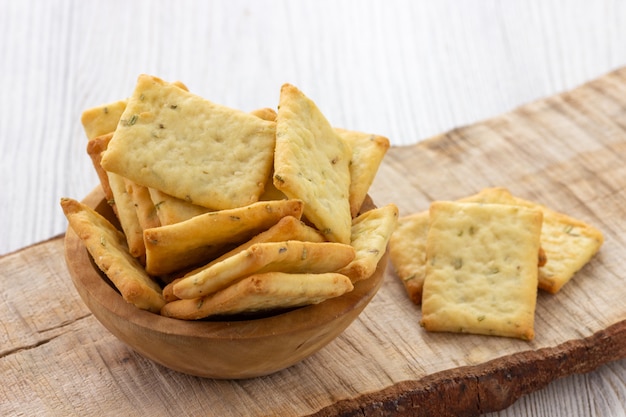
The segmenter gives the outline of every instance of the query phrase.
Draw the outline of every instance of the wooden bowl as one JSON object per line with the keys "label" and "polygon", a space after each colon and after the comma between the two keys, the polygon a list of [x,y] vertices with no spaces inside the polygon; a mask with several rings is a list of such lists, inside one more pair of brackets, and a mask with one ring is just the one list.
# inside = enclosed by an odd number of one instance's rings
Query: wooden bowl
{"label": "wooden bowl", "polygon": [[[238,379],[266,375],[288,367],[315,353],[344,331],[357,317],[377,292],[383,280],[388,256],[382,258],[375,273],[371,278],[356,283],[353,291],[342,296],[265,318],[234,321],[185,321],[165,317],[139,309],[124,301],[117,291],[102,274],[76,234],[69,227],[65,236],[65,257],[72,280],[82,299],[93,314],[110,332],[140,354],[164,366],[177,371],[198,376],[223,379]],[[114,216],[98,186],[83,202],[111,220]]]}

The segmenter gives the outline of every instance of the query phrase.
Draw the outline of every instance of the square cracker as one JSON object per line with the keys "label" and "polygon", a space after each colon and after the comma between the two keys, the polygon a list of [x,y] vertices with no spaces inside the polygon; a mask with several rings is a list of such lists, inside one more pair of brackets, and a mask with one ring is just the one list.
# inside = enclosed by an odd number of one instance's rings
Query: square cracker
{"label": "square cracker", "polygon": [[113,197],[112,202],[114,211],[116,214],[126,238],[129,249],[129,253],[133,256],[143,261],[146,253],[143,236],[143,230],[139,221],[135,205],[130,194],[127,191],[125,178],[113,173],[108,173],[108,181]]}
{"label": "square cracker", "polygon": [[181,319],[194,320],[212,316],[231,315],[295,307],[319,303],[327,299],[340,296],[352,290],[353,286],[349,278],[337,273],[313,274],[291,274],[280,272],[269,272],[264,274],[252,275],[212,295],[200,298],[177,300],[166,304],[161,311],[162,315]]}
{"label": "square cracker", "polygon": [[428,233],[429,217],[429,211],[423,211],[403,216],[398,219],[398,224],[389,242],[390,260],[395,270],[397,276],[403,284],[408,295],[412,302],[419,305],[422,300],[422,290],[424,281],[426,266],[426,241]]}
{"label": "square cracker", "polygon": [[329,241],[350,244],[351,216],[349,202],[351,148],[338,135],[315,104],[293,85],[285,84],[281,89],[277,121],[273,184],[289,198],[301,199],[305,203],[304,216],[322,232]]}
{"label": "square cracker", "polygon": [[353,283],[369,278],[375,271],[381,258],[386,252],[388,243],[392,234],[397,227],[398,209],[393,203],[386,206],[370,210],[360,215],[353,220],[351,235],[351,244],[357,253],[355,259],[346,266],[337,271],[349,277]]}
{"label": "square cracker", "polygon": [[254,245],[260,243],[277,242],[293,240],[308,242],[325,242],[324,238],[319,231],[305,224],[297,218],[292,216],[287,216],[280,219],[277,223],[236,248],[215,259],[207,264],[190,271],[183,276],[174,280],[165,286],[163,293],[167,301],[178,299],[173,292],[174,285],[185,277],[190,275],[199,273],[226,259],[236,255]]}
{"label": "square cracker", "polygon": [[169,195],[159,190],[152,188],[148,188],[151,201],[154,206],[161,225],[164,226],[181,222],[201,214],[203,214],[212,211],[208,208],[193,204],[181,199]]}
{"label": "square cracker", "polygon": [[162,296],[160,287],[148,276],[139,262],[129,254],[128,249],[124,235],[102,216],[87,206],[75,200],[65,198],[61,200],[62,209],[72,229],[84,243],[94,261],[113,283],[126,301],[140,308],[158,313],[165,302]]}
{"label": "square cracker", "polygon": [[106,199],[110,201],[113,200],[113,196],[110,185],[107,172],[101,167],[101,160],[102,154],[106,149],[113,135],[113,132],[103,135],[97,136],[89,140],[87,145],[86,150],[92,162],[92,164],[97,174]]}
{"label": "square cracker", "polygon": [[126,108],[127,104],[127,100],[120,100],[91,108],[84,111],[81,116],[81,122],[87,138],[91,140],[96,137],[109,134],[115,131],[121,117]]}
{"label": "square cracker", "polygon": [[302,201],[290,199],[277,201],[259,202],[243,207],[206,213],[178,223],[144,230],[144,239],[146,250],[146,271],[152,275],[164,275],[199,264],[208,262],[214,258],[232,249],[275,224],[284,217],[289,216],[301,218],[303,207]]}
{"label": "square cracker", "polygon": [[264,120],[251,114],[213,103],[156,77],[141,75],[101,162],[104,169],[118,174],[146,187],[154,188],[189,202],[217,210],[229,209],[248,205],[257,201],[271,172],[274,150],[276,123]]}
{"label": "square cracker", "polygon": [[557,293],[599,250],[603,243],[604,239],[602,232],[596,228],[580,220],[533,202],[512,195],[506,188],[498,187],[485,189],[473,196],[466,198],[465,201],[519,205],[543,211],[543,223],[541,235],[541,245],[547,261],[539,269],[539,288],[552,293]]}
{"label": "square cracker", "polygon": [[353,260],[356,252],[352,246],[344,244],[329,242],[314,243],[293,240],[291,241],[257,243],[240,252],[196,273],[188,274],[174,285],[173,290],[174,295],[182,299],[191,299],[212,294],[250,275],[269,272],[302,273],[321,273],[334,272],[343,267]]}
{"label": "square cracker", "polygon": [[352,217],[356,217],[374,180],[379,167],[390,145],[389,139],[383,136],[338,128],[334,128],[340,137],[349,144],[352,150],[352,157],[350,165],[350,175],[351,179],[349,197],[350,208]]}
{"label": "square cracker", "polygon": [[534,320],[537,290],[537,254],[539,250],[543,214],[540,210],[511,205],[466,203],[440,201],[431,203],[429,229],[427,238],[426,273],[423,290],[422,305],[422,325],[429,331],[461,332],[503,336],[532,340],[534,336]]}

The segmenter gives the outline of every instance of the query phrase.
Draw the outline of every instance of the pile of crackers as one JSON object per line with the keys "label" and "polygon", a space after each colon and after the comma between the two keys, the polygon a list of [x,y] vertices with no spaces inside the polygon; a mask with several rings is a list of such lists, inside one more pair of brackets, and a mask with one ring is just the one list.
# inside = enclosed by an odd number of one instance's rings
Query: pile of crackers
{"label": "pile of crackers", "polygon": [[421,325],[427,330],[492,335],[532,340],[534,336],[534,320],[538,288],[554,295],[600,250],[604,237],[598,229],[584,222],[530,201],[514,196],[505,187],[486,188],[477,194],[455,201],[434,201],[427,211],[410,214],[399,218],[398,226],[390,241],[390,259],[411,300],[422,307]]}
{"label": "pile of crackers", "polygon": [[291,84],[282,85],[277,111],[270,107],[247,112],[217,104],[194,94],[181,82],[171,83],[150,75],[140,75],[130,98],[85,110],[81,120],[88,139],[87,149],[107,199],[119,223],[119,228],[89,206],[68,197],[60,201],[71,228],[80,237],[94,260],[126,301],[142,309],[171,317],[190,320],[281,310],[320,302],[352,291],[355,283],[372,276],[397,225],[398,209],[393,204],[360,212],[389,143],[386,137],[332,127],[313,101]]}

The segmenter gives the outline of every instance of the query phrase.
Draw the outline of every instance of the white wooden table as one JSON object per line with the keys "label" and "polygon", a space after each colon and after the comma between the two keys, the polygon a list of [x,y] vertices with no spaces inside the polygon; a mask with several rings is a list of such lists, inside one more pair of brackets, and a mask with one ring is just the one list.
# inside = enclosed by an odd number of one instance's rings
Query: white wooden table
{"label": "white wooden table", "polygon": [[[58,206],[60,196],[82,197],[98,183],[85,150],[86,141],[79,118],[83,109],[129,96],[140,72],[184,82],[192,91],[215,102],[245,110],[276,105],[281,84],[290,81],[312,98],[334,125],[386,135],[394,145],[411,144],[438,133],[508,111],[524,103],[568,89],[626,64],[626,2],[617,0],[561,0],[329,1],[290,2],[277,0],[249,1],[142,1],[0,0],[0,241],[0,256],[62,233],[67,224]],[[626,359],[605,366],[589,374],[558,380],[494,416],[626,416]]]}

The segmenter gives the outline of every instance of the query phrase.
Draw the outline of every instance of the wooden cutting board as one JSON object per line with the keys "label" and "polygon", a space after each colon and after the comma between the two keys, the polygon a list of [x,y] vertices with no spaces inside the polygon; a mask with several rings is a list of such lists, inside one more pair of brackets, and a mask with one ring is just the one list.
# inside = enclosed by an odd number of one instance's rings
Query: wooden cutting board
{"label": "wooden cutting board", "polygon": [[137,415],[157,415],[166,408],[172,415],[203,413],[223,416],[270,415],[471,415],[503,409],[520,397],[566,375],[589,371],[606,362],[626,357],[626,303],[625,266],[626,224],[626,69],[621,69],[569,92],[526,105],[505,115],[457,129],[413,146],[391,148],[370,193],[379,205],[395,201],[403,215],[426,209],[432,200],[461,198],[489,186],[504,186],[517,196],[533,200],[591,223],[604,231],[606,241],[599,254],[556,295],[539,292],[536,316],[535,338],[532,342],[496,337],[426,333],[419,325],[420,309],[411,303],[390,266],[380,292],[355,323],[323,350],[291,368],[266,377],[240,381],[218,381],[193,377],[171,371],[141,357],[113,337],[90,314],[74,290],[63,260],[63,243],[60,237],[0,258],[1,322],[5,330],[0,334],[0,353],[2,374],[0,415],[33,415],[48,411],[64,415]]}

